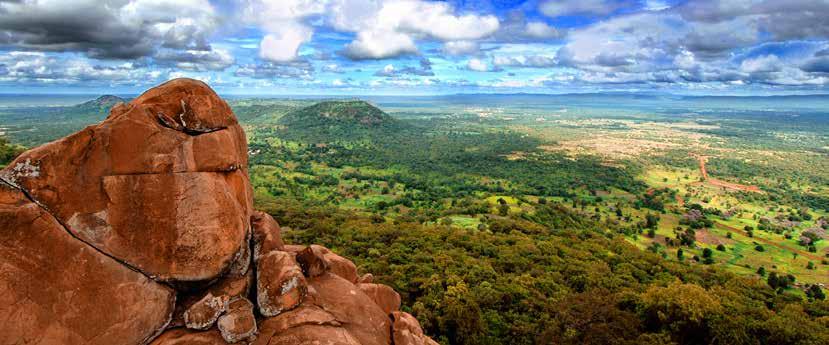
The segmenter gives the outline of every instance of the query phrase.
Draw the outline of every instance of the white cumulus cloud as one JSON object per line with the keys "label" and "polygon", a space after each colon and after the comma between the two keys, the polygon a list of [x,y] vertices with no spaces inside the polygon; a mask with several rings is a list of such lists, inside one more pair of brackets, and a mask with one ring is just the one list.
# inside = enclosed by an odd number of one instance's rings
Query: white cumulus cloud
{"label": "white cumulus cloud", "polygon": [[418,49],[413,39],[408,35],[392,31],[365,31],[359,33],[356,40],[346,45],[344,52],[346,56],[356,60],[365,59],[380,59],[398,56],[406,54],[417,53]]}
{"label": "white cumulus cloud", "polygon": [[444,43],[443,50],[446,54],[458,56],[459,55],[466,55],[473,54],[478,52],[480,48],[478,42],[472,41],[463,40],[461,41],[451,41]]}
{"label": "white cumulus cloud", "polygon": [[485,72],[489,71],[489,67],[486,62],[483,61],[479,59],[470,59],[467,63],[467,68],[470,70],[480,72]]}

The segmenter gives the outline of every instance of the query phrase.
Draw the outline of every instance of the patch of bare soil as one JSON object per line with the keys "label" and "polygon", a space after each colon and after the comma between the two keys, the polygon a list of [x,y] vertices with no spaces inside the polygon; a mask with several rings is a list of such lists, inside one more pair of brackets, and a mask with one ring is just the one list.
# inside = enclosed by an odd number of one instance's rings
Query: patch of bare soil
{"label": "patch of bare soil", "polygon": [[707,229],[700,229],[695,231],[695,235],[696,241],[709,245],[730,244],[734,243],[734,241],[726,238],[721,238],[717,236],[712,233]]}

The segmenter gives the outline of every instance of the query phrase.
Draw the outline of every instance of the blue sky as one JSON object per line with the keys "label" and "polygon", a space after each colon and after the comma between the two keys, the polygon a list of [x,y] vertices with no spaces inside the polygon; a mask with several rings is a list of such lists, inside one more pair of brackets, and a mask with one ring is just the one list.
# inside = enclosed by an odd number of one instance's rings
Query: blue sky
{"label": "blue sky", "polygon": [[318,95],[325,94],[420,95],[483,92],[506,93],[553,93],[619,91],[654,91],[690,94],[751,94],[828,93],[829,74],[829,0],[630,0],[526,1],[496,0],[442,1],[408,0],[96,0],[0,0],[0,93],[136,93],[170,78],[185,76],[204,80],[224,94]]}

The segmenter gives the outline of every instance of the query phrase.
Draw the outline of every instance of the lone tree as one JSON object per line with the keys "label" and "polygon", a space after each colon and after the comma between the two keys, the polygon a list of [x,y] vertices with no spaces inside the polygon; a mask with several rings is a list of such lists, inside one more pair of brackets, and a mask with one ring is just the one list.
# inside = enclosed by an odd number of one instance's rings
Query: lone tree
{"label": "lone tree", "polygon": [[703,263],[706,264],[711,264],[714,262],[713,259],[713,251],[709,248],[704,248],[703,251]]}

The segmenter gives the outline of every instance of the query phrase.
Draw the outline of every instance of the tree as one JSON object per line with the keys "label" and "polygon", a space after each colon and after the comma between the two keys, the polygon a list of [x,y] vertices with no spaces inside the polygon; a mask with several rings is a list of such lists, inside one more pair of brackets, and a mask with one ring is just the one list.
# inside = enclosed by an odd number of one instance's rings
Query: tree
{"label": "tree", "polygon": [[703,251],[703,263],[706,264],[711,264],[714,262],[713,259],[713,251],[709,248],[704,248]]}
{"label": "tree", "polygon": [[642,297],[643,309],[647,326],[653,329],[662,329],[671,330],[687,343],[700,343],[705,339],[710,339],[707,320],[716,318],[723,310],[722,306],[717,298],[699,285],[683,283],[676,281],[665,287],[654,286],[649,288]]}
{"label": "tree", "polygon": [[677,251],[677,257],[679,261],[683,261],[684,259],[684,252],[682,248],[679,248]]}
{"label": "tree", "polygon": [[808,286],[805,293],[806,293],[807,297],[818,300],[823,300],[826,298],[825,294],[819,285],[815,284],[813,284]]}
{"label": "tree", "polygon": [[499,215],[503,216],[507,216],[509,212],[510,207],[506,204],[500,204],[498,208]]}
{"label": "tree", "polygon": [[766,275],[766,271],[764,267],[762,266],[758,268],[757,273],[759,275],[762,277]]}
{"label": "tree", "polygon": [[717,244],[719,245],[715,248],[719,251],[726,251],[726,247],[722,244]]}
{"label": "tree", "polygon": [[659,215],[655,214],[648,213],[646,216],[646,228],[650,228],[655,229],[658,225],[658,223],[660,219]]}
{"label": "tree", "polygon": [[5,137],[0,137],[0,167],[1,167],[9,163],[13,160],[20,154],[24,151],[21,147],[10,144]]}
{"label": "tree", "polygon": [[780,282],[778,276],[776,272],[771,272],[768,277],[767,280],[767,284],[774,289],[778,288]]}

